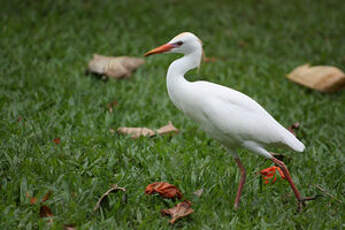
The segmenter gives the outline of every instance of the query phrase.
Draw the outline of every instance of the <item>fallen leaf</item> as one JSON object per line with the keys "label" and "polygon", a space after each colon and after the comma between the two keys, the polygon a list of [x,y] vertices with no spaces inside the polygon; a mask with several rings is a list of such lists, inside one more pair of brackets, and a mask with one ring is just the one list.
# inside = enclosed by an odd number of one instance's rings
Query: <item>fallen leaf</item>
{"label": "fallen leaf", "polygon": [[76,229],[76,225],[74,224],[65,224],[64,226],[64,230],[75,230]]}
{"label": "fallen leaf", "polygon": [[202,197],[201,196],[203,192],[203,189],[200,189],[192,193],[198,197]]}
{"label": "fallen leaf", "polygon": [[54,138],[53,141],[55,144],[60,144],[61,141],[60,138]]}
{"label": "fallen leaf", "polygon": [[117,129],[117,132],[123,134],[127,134],[131,135],[132,138],[137,138],[141,136],[150,136],[150,137],[155,135],[155,132],[153,130],[143,127],[144,128],[134,127],[121,127]]}
{"label": "fallen leaf", "polygon": [[285,176],[280,168],[276,166],[271,166],[271,167],[261,170],[260,173],[262,176],[264,180],[264,183],[267,184],[269,183],[269,179],[273,178],[273,180],[271,182],[272,185],[276,180],[277,179],[276,175],[276,171],[278,171],[282,179],[285,179]]}
{"label": "fallen leaf", "polygon": [[[132,138],[135,139],[141,136],[147,136],[151,137],[157,135],[155,134],[164,135],[170,133],[177,133],[180,131],[175,127],[174,127],[170,120],[168,124],[168,125],[163,126],[155,131],[151,129],[144,127],[121,127],[117,129],[117,132],[121,134],[127,134],[131,135]],[[112,132],[111,129],[110,132]]]}
{"label": "fallen leaf", "polygon": [[41,218],[48,217],[52,217],[53,215],[51,210],[48,206],[44,205],[43,204],[40,208],[40,216]]}
{"label": "fallen leaf", "polygon": [[174,199],[175,198],[181,199],[183,195],[177,187],[166,182],[156,182],[151,184],[150,184],[146,187],[145,192],[145,194],[149,194],[150,195],[156,193],[158,193],[161,197],[166,198]]}
{"label": "fallen leaf", "polygon": [[30,204],[33,205],[37,202],[37,198],[35,197],[31,197],[30,200]]}
{"label": "fallen leaf", "polygon": [[96,211],[100,206],[102,201],[112,192],[116,192],[120,190],[124,192],[126,192],[126,189],[115,184],[113,184],[110,189],[103,194],[96,204],[93,210]]}
{"label": "fallen leaf", "polygon": [[110,113],[114,112],[113,111],[113,107],[117,106],[118,104],[117,100],[116,100],[112,101],[112,102],[107,104],[107,107]]}
{"label": "fallen leaf", "polygon": [[175,128],[170,120],[168,123],[169,124],[160,128],[156,131],[159,135],[162,135],[170,133],[178,133],[179,131],[176,127]]}
{"label": "fallen leaf", "polygon": [[144,64],[144,59],[140,58],[130,57],[126,56],[114,57],[109,57],[96,54],[94,54],[93,59],[89,62],[88,67],[88,69],[90,72],[102,75],[105,75],[112,78],[118,78],[116,79],[126,78],[130,77],[133,71],[137,69],[140,65]]}
{"label": "fallen leaf", "polygon": [[295,123],[288,127],[288,129],[295,137],[296,135],[295,130],[296,130],[300,127],[300,123],[299,122],[295,122]]}
{"label": "fallen leaf", "polygon": [[161,214],[164,215],[169,215],[173,218],[169,221],[172,225],[173,224],[179,219],[189,215],[195,211],[191,208],[191,202],[187,200],[184,201],[179,203],[174,207],[169,209],[165,209],[161,210]]}
{"label": "fallen leaf", "polygon": [[311,68],[309,64],[305,64],[296,68],[290,73],[286,76],[291,80],[297,83],[305,86],[310,88],[318,90],[322,92],[333,92],[345,88],[345,74],[339,69],[335,67],[331,66],[315,66]]}

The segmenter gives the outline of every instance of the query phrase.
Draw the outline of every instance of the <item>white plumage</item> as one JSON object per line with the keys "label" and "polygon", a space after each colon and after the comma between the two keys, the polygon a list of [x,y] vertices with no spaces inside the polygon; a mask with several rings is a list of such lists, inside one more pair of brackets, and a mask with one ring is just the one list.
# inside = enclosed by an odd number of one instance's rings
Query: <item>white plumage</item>
{"label": "white plumage", "polygon": [[298,152],[304,151],[305,147],[298,139],[282,126],[261,106],[254,100],[242,93],[227,87],[204,81],[189,82],[183,77],[186,72],[199,66],[202,56],[202,43],[193,33],[185,32],[175,37],[168,43],[146,53],[145,56],[158,53],[166,52],[183,53],[184,56],[174,61],[169,67],[167,75],[167,85],[169,96],[173,103],[177,107],[193,120],[198,123],[203,130],[210,136],[222,143],[234,157],[241,171],[241,180],[237,195],[235,202],[235,209],[238,206],[242,189],[246,176],[245,171],[236,152],[237,148],[245,148],[255,153],[260,154],[278,164],[289,179],[290,184],[295,193],[297,199],[302,202],[299,192],[294,185],[287,169],[283,162],[276,159],[265,149],[272,146],[286,147]]}

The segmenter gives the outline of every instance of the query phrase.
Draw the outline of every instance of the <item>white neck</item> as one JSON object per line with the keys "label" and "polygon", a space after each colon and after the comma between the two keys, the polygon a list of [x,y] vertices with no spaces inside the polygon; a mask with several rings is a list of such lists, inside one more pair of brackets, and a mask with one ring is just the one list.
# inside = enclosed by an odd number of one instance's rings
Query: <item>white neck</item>
{"label": "white neck", "polygon": [[171,63],[168,70],[167,77],[167,85],[169,96],[175,105],[180,108],[180,97],[182,97],[186,90],[186,88],[190,82],[185,79],[184,76],[185,73],[199,66],[201,60],[202,52],[201,48],[194,51],[194,52],[187,54]]}

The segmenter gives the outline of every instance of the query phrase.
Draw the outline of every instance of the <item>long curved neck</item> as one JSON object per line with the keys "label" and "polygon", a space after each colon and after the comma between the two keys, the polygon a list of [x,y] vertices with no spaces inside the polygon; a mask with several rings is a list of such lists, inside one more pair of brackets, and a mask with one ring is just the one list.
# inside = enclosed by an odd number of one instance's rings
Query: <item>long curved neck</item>
{"label": "long curved neck", "polygon": [[184,78],[184,74],[190,70],[191,70],[199,66],[201,59],[202,51],[201,49],[199,50],[195,50],[194,52],[187,54],[171,63],[168,70],[167,75],[167,86],[169,95],[174,104],[178,107],[179,107],[179,96],[183,98],[183,93],[189,82]]}

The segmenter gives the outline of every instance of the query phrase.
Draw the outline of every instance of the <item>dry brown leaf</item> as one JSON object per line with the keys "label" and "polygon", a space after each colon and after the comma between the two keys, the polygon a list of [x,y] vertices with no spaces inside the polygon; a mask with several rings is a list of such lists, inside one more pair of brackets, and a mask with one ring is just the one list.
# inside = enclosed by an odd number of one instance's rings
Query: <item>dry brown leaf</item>
{"label": "dry brown leaf", "polygon": [[331,66],[316,66],[310,67],[310,64],[305,64],[294,69],[291,73],[287,75],[287,78],[297,83],[305,86],[311,88],[318,90],[322,92],[333,92],[345,88],[345,74],[339,69],[335,67]]}
{"label": "dry brown leaf", "polygon": [[90,72],[102,75],[105,75],[112,78],[117,78],[117,79],[130,77],[132,73],[132,71],[136,70],[140,65],[144,64],[144,59],[140,58],[130,57],[126,56],[114,57],[109,57],[96,54],[94,54],[93,59],[89,62],[88,67],[88,69]]}
{"label": "dry brown leaf", "polygon": [[41,218],[48,217],[52,217],[53,215],[51,210],[48,206],[44,205],[43,204],[40,208],[40,216]]}
{"label": "dry brown leaf", "polygon": [[170,133],[178,133],[179,131],[176,127],[175,128],[170,120],[168,123],[169,124],[160,128],[156,131],[159,135],[162,135]]}
{"label": "dry brown leaf", "polygon": [[192,193],[198,197],[202,197],[201,196],[203,192],[203,189],[200,189]]}
{"label": "dry brown leaf", "polygon": [[166,198],[174,199],[175,198],[181,199],[183,195],[177,187],[166,182],[156,182],[151,184],[150,184],[146,187],[145,192],[145,194],[150,194],[158,193],[161,197]]}
{"label": "dry brown leaf", "polygon": [[187,200],[177,204],[175,207],[169,209],[165,209],[161,210],[162,215],[169,215],[173,218],[169,221],[172,225],[173,224],[179,219],[189,215],[195,211],[191,208],[191,202]]}
{"label": "dry brown leaf", "polygon": [[137,138],[141,136],[150,136],[150,137],[155,135],[155,132],[153,130],[143,127],[144,128],[134,127],[121,127],[117,129],[117,132],[123,134],[127,134],[131,135],[132,138]]}
{"label": "dry brown leaf", "polygon": [[105,198],[112,192],[116,192],[120,190],[124,192],[126,192],[126,189],[115,184],[113,184],[111,188],[103,194],[96,204],[93,210],[95,211],[100,207],[101,203],[104,199]]}
{"label": "dry brown leaf", "polygon": [[[132,138],[135,139],[141,136],[147,136],[151,137],[157,135],[155,134],[164,135],[170,133],[177,133],[180,131],[175,127],[173,125],[170,120],[167,126],[162,126],[162,127],[155,131],[154,131],[151,129],[144,127],[121,127],[117,129],[117,132],[121,134],[127,134],[131,135]],[[110,132],[112,132],[111,129]]]}

